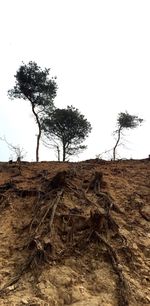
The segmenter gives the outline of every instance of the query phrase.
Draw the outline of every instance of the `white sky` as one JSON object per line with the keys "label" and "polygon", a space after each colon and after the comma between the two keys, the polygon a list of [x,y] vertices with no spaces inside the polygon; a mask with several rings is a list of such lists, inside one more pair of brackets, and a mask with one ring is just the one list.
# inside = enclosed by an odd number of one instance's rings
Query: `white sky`
{"label": "white sky", "polygon": [[[150,124],[149,108],[150,94],[150,0],[143,0],[117,0],[34,0],[0,0],[0,39],[1,43],[0,70],[0,136],[5,135],[8,141],[15,145],[19,144],[28,152],[26,160],[35,160],[36,132],[36,127],[28,101],[10,101],[7,96],[7,90],[13,87],[15,83],[14,76],[23,60],[27,64],[30,60],[36,61],[39,66],[51,68],[51,76],[56,75],[59,88],[55,103],[57,107],[65,107],[72,104],[80,110],[92,124],[93,129],[87,141],[88,149],[74,160],[94,158],[100,153],[113,147],[115,142],[112,133],[115,128],[117,113],[126,111],[144,118],[145,122],[142,126],[134,130],[125,132],[125,147],[118,147],[118,157],[146,158],[150,152],[149,138]],[[41,147],[40,152],[40,160],[51,160],[56,159],[54,152]],[[0,160],[8,160],[11,154],[4,143],[0,141]]]}

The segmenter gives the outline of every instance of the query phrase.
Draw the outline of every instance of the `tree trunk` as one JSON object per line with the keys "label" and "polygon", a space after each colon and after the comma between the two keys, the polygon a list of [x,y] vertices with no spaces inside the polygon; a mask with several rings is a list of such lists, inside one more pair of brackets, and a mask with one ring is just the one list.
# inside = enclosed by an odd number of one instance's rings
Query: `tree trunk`
{"label": "tree trunk", "polygon": [[57,152],[58,160],[60,163],[60,150],[58,145],[57,147]]}
{"label": "tree trunk", "polygon": [[31,103],[32,107],[32,111],[36,119],[36,120],[38,127],[37,143],[36,148],[36,162],[40,161],[39,160],[39,149],[41,134],[41,126],[39,118],[36,112],[35,113],[35,109],[33,103]]}
{"label": "tree trunk", "polygon": [[118,132],[118,137],[115,145],[113,149],[113,160],[116,160],[116,149],[120,140],[121,135],[121,131],[122,127],[119,127]]}
{"label": "tree trunk", "polygon": [[66,155],[66,148],[64,143],[63,145],[63,163],[65,161]]}
{"label": "tree trunk", "polygon": [[38,124],[39,132],[37,136],[37,140],[36,153],[36,162],[40,161],[39,160],[39,149],[41,134],[41,128]]}

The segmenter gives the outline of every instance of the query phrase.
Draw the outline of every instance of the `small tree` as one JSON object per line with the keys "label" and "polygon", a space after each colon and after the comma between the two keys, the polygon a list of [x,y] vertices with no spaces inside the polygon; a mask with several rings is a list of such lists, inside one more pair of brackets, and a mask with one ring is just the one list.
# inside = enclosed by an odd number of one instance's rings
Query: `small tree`
{"label": "small tree", "polygon": [[45,135],[49,140],[54,139],[58,142],[59,142],[62,148],[63,156],[62,160],[65,161],[68,155],[69,156],[74,155],[79,153],[84,150],[87,146],[81,144],[85,139],[91,131],[91,125],[78,110],[72,106],[69,106],[65,109],[55,109],[51,116],[46,118],[43,123],[43,127]]}
{"label": "small tree", "polygon": [[24,148],[23,148],[19,145],[14,145],[8,142],[6,138],[4,137],[0,137],[0,140],[4,141],[7,145],[9,149],[12,153],[16,161],[20,161],[26,156],[26,152],[25,152]]}
{"label": "small tree", "polygon": [[115,145],[113,149],[113,158],[115,161],[116,157],[116,149],[119,143],[121,136],[122,131],[125,129],[131,129],[135,128],[139,126],[139,124],[143,122],[143,119],[139,118],[137,117],[139,116],[131,115],[127,112],[124,113],[122,112],[118,114],[117,123],[118,128],[117,129],[115,132],[116,135],[117,133],[117,140]]}
{"label": "small tree", "polygon": [[39,147],[42,130],[42,126],[43,116],[45,111],[49,110],[49,112],[53,110],[54,106],[53,101],[56,96],[57,87],[56,83],[55,78],[48,79],[50,69],[46,68],[42,70],[35,62],[30,61],[27,65],[23,63],[19,68],[15,76],[16,80],[16,84],[15,84],[14,88],[8,91],[8,96],[12,99],[17,98],[21,98],[30,102],[32,108],[32,112],[35,118],[35,120],[38,126],[37,144],[36,149],[36,161],[39,162]]}
{"label": "small tree", "polygon": [[56,153],[57,160],[60,161],[60,145],[54,138],[52,139],[49,138],[47,143],[47,138],[46,140],[44,136],[42,140],[44,146],[49,149],[54,149],[54,150]]}

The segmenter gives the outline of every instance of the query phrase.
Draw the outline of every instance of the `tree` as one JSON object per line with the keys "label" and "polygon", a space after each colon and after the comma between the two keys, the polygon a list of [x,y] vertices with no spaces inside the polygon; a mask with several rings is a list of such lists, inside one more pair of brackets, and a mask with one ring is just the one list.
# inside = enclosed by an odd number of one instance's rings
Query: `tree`
{"label": "tree", "polygon": [[26,100],[30,102],[33,114],[38,127],[37,143],[36,150],[36,161],[39,162],[39,147],[42,130],[42,125],[43,117],[46,111],[51,112],[54,108],[53,100],[56,96],[57,89],[56,78],[49,79],[49,75],[50,69],[46,68],[42,70],[35,62],[30,61],[27,65],[23,63],[19,68],[15,76],[16,80],[16,84],[15,84],[14,88],[8,91],[8,95],[11,99],[18,98]]}
{"label": "tree", "polygon": [[52,139],[48,139],[48,143],[47,140],[47,138],[46,140],[44,136],[42,140],[44,146],[49,149],[54,149],[54,150],[56,153],[57,160],[60,161],[60,146],[59,142],[57,142],[54,138]]}
{"label": "tree", "polygon": [[55,139],[56,141],[60,143],[62,149],[63,155],[63,156],[62,160],[65,161],[68,155],[69,156],[74,155],[79,153],[85,149],[86,147],[85,145],[81,145],[91,131],[91,124],[85,118],[77,109],[72,106],[69,106],[65,109],[55,109],[51,116],[46,118],[43,122],[43,127],[45,136],[51,141],[51,139]]}
{"label": "tree", "polygon": [[131,115],[127,112],[124,113],[122,112],[118,114],[117,123],[117,127],[118,127],[116,131],[115,130],[115,134],[117,134],[117,140],[115,145],[113,149],[113,158],[115,161],[116,157],[116,149],[119,143],[121,136],[122,130],[127,129],[133,129],[139,126],[143,121],[144,120],[138,117],[139,116]]}
{"label": "tree", "polygon": [[6,138],[5,139],[5,135],[4,137],[0,137],[0,140],[4,141],[7,145],[9,149],[12,153],[16,161],[20,161],[25,157],[26,153],[24,149],[25,148],[23,148],[19,145],[14,145],[8,142]]}

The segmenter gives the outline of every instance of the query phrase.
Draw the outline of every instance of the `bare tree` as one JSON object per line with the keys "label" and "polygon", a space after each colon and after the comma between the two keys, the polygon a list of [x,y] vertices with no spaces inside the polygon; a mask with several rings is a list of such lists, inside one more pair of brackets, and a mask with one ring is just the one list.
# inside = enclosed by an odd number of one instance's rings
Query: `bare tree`
{"label": "bare tree", "polygon": [[9,149],[12,153],[14,157],[14,158],[16,161],[20,161],[25,157],[26,153],[24,149],[25,148],[23,148],[19,145],[14,145],[8,142],[5,136],[4,137],[0,137],[0,140],[4,141],[7,145]]}
{"label": "bare tree", "polygon": [[54,149],[55,153],[56,151],[57,160],[60,161],[60,146],[59,142],[52,138],[49,138],[49,139],[48,143],[47,141],[44,136],[43,138],[42,136],[42,142],[45,147],[49,149]]}

